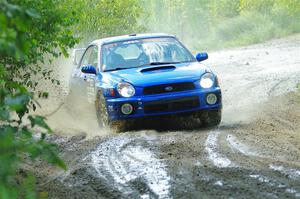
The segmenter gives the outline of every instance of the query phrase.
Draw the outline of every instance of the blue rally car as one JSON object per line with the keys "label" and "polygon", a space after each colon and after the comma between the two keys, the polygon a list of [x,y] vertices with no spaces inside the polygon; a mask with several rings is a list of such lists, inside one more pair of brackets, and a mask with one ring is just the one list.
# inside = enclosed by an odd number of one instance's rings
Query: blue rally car
{"label": "blue rally car", "polygon": [[208,58],[207,53],[199,53],[194,57],[184,45],[177,40],[175,36],[164,34],[134,34],[130,35],[106,38],[93,41],[85,50],[72,74],[70,82],[70,86],[72,97],[77,99],[77,101],[88,101],[95,104],[97,116],[100,125],[113,128],[118,131],[125,131],[128,123],[134,119],[184,113],[189,113],[198,118],[203,126],[214,126],[219,124],[221,120],[221,112],[222,106],[220,89],[217,76],[208,68],[200,63],[198,63]]}

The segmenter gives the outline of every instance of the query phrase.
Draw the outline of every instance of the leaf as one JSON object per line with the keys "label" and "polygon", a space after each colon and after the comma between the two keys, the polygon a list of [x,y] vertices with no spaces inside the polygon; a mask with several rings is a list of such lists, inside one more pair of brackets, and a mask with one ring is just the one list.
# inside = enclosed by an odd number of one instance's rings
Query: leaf
{"label": "leaf", "polygon": [[46,134],[45,133],[41,133],[41,140],[44,140],[46,138]]}
{"label": "leaf", "polygon": [[9,112],[6,108],[2,107],[0,110],[0,120],[4,121],[8,121],[10,118],[10,113]]}
{"label": "leaf", "polygon": [[20,94],[13,96],[11,95],[7,96],[4,101],[5,101],[5,105],[7,105],[10,109],[11,111],[15,111],[17,112],[26,110],[27,103],[30,101],[31,96],[28,94]]}
{"label": "leaf", "polygon": [[29,121],[30,120],[32,128],[33,127],[38,126],[48,130],[50,132],[52,132],[51,128],[48,125],[45,121],[45,118],[41,116],[28,116]]}
{"label": "leaf", "polygon": [[40,18],[41,16],[40,15],[36,10],[32,9],[28,9],[27,11],[26,9],[26,14],[30,16],[31,17],[36,18]]}
{"label": "leaf", "polygon": [[23,127],[20,132],[20,134],[26,138],[26,139],[31,138],[32,138],[32,132],[30,131],[25,127]]}
{"label": "leaf", "polygon": [[57,157],[57,159],[55,161],[56,165],[65,170],[67,170],[67,166],[63,160]]}
{"label": "leaf", "polygon": [[36,106],[33,102],[32,107],[33,111],[37,110],[36,109]]}
{"label": "leaf", "polygon": [[42,157],[48,162],[54,165],[56,165],[65,170],[67,169],[67,167],[63,160],[61,160],[57,154],[58,154],[57,144],[50,144],[43,141],[45,140],[40,140],[37,144],[37,146],[41,147],[40,150],[42,153]]}

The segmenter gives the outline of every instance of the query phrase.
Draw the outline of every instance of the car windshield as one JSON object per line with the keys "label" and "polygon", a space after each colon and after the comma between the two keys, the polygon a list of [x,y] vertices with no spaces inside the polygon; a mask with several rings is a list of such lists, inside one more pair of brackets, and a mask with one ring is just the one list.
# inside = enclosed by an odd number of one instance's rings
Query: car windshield
{"label": "car windshield", "polygon": [[152,38],[132,40],[125,41],[106,44],[102,46],[102,52],[101,56],[102,58],[101,63],[103,71],[111,71],[131,68],[149,65],[168,64],[186,62],[192,62],[196,60],[189,51],[179,42],[175,38],[171,37],[161,37],[159,38]]}

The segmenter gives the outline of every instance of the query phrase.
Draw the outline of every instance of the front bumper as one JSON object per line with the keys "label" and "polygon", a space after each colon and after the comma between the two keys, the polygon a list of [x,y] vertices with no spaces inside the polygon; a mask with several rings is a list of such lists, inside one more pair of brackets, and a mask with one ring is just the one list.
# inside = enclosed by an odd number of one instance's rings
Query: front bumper
{"label": "front bumper", "polygon": [[[106,99],[106,104],[108,113],[110,120],[123,120],[133,118],[137,118],[150,116],[169,115],[180,113],[191,112],[204,109],[222,109],[222,98],[221,91],[219,87],[215,87],[208,89],[199,89],[187,91],[180,92],[176,92],[160,94],[152,95],[136,96],[128,98],[116,98]],[[129,103],[134,106],[134,111],[129,115],[124,115],[121,111],[121,106],[125,103]],[[215,93],[218,99],[215,105],[211,105],[207,104],[206,100],[206,96],[211,93]]]}

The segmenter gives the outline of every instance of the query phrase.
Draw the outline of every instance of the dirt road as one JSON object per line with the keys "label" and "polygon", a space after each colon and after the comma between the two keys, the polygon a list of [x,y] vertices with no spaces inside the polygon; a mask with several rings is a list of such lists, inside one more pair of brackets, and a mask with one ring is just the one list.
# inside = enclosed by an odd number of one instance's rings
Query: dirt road
{"label": "dirt road", "polygon": [[[210,53],[210,58],[205,64],[209,65],[220,76],[224,103],[223,119],[219,128],[186,130],[182,128],[176,131],[172,129],[156,130],[142,130],[117,134],[111,134],[104,129],[98,129],[94,120],[90,118],[86,120],[68,116],[64,106],[49,118],[49,122],[58,133],[63,132],[65,136],[57,135],[48,138],[61,146],[61,155],[68,165],[70,169],[66,172],[42,165],[37,174],[39,190],[49,191],[49,198],[211,198],[300,198],[300,93],[294,93],[296,84],[300,81],[300,35],[295,35],[288,38],[270,41],[262,44]],[[183,118],[181,123],[187,123],[190,118]]]}

